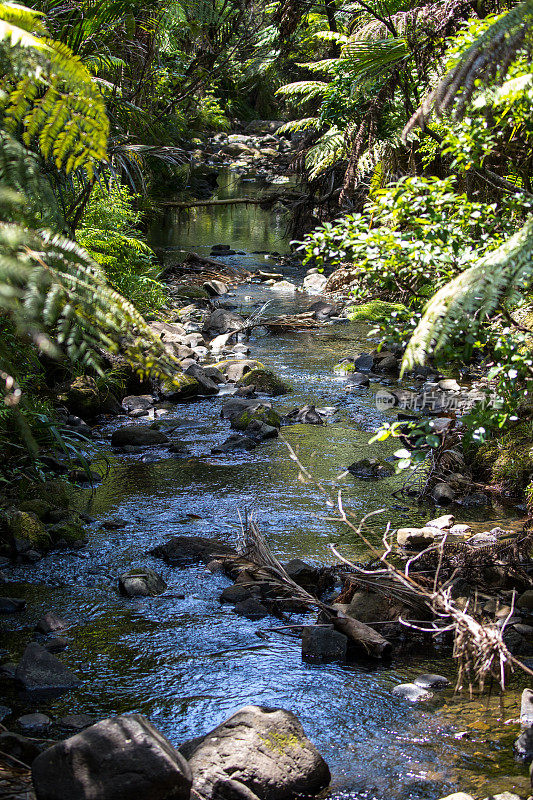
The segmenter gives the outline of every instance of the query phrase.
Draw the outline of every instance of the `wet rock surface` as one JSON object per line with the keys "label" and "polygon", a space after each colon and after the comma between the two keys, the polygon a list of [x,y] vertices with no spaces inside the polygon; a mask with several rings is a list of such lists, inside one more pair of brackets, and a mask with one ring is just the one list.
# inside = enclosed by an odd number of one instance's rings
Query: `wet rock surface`
{"label": "wet rock surface", "polygon": [[253,706],[247,706],[202,738],[183,746],[181,750],[188,760],[193,776],[193,791],[204,800],[241,797],[250,800],[286,800],[300,796],[313,796],[328,785],[330,778],[328,766],[317,750],[307,738],[301,724],[294,714],[284,710]]}

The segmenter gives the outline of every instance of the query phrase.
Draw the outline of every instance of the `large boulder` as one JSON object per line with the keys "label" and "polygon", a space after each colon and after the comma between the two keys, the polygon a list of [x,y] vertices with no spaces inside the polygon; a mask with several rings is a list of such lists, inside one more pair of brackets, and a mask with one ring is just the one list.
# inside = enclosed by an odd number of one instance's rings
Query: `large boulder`
{"label": "large boulder", "polygon": [[81,376],[72,381],[63,398],[66,405],[71,412],[83,418],[92,418],[100,414],[117,414],[121,413],[121,406],[115,395],[107,387],[100,388],[93,377],[89,376]]}
{"label": "large boulder", "polygon": [[23,553],[28,550],[41,550],[49,548],[51,544],[51,537],[35,513],[25,511],[21,511],[17,509],[10,509],[4,512],[0,512],[0,550],[11,553]]}
{"label": "large boulder", "polygon": [[197,797],[207,800],[236,800],[240,798],[250,800],[287,800],[298,797],[315,795],[330,783],[330,774],[328,766],[313,744],[308,740],[297,717],[289,711],[255,706],[246,706],[201,739],[185,745],[180,749],[188,759],[193,775],[193,791]]}
{"label": "large boulder", "polygon": [[185,374],[192,377],[198,382],[200,393],[206,395],[213,395],[218,393],[218,385],[212,378],[207,375],[205,370],[197,364],[192,364],[185,370]]}
{"label": "large boulder", "polygon": [[199,384],[192,376],[181,373],[176,373],[172,379],[165,380],[161,383],[160,392],[162,397],[173,402],[179,402],[186,401],[193,397],[197,396],[200,390]]}
{"label": "large boulder", "polygon": [[161,576],[153,570],[146,568],[134,568],[121,575],[119,579],[119,589],[122,594],[128,597],[135,597],[139,596],[143,597],[154,596],[161,594],[166,590],[167,585]]}
{"label": "large boulder", "polygon": [[242,378],[237,383],[238,387],[254,385],[256,391],[274,396],[286,394],[292,391],[291,387],[271,371],[266,369],[254,368],[246,372]]}
{"label": "large boulder", "polygon": [[150,446],[169,443],[168,437],[161,431],[148,425],[138,424],[140,425],[125,425],[113,432],[111,440],[111,444],[115,447],[134,446]]}
{"label": "large boulder", "polygon": [[36,642],[29,642],[15,671],[15,679],[28,691],[49,691],[54,692],[67,691],[80,686],[80,680],[56,657]]}
{"label": "large boulder", "polygon": [[150,553],[161,558],[173,566],[183,566],[200,562],[208,563],[214,559],[224,556],[232,556],[237,557],[237,553],[228,545],[206,537],[177,535],[164,544],[156,546]]}
{"label": "large boulder", "polygon": [[189,766],[184,758],[158,730],[142,715],[134,714],[108,718],[45,750],[32,762],[32,778],[37,800],[122,800],[189,800],[192,778]]}

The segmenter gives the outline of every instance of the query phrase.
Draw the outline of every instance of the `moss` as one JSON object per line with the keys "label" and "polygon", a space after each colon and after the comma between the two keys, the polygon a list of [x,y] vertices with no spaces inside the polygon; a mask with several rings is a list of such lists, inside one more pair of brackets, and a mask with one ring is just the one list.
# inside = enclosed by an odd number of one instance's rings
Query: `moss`
{"label": "moss", "polygon": [[500,486],[516,495],[520,495],[529,484],[533,476],[533,430],[531,423],[525,422],[500,437],[489,441],[470,454],[470,458],[476,477]]}
{"label": "moss", "polygon": [[278,752],[284,754],[289,747],[300,747],[301,743],[297,736],[293,734],[284,734],[274,731],[270,731],[267,736],[262,736],[261,739],[266,746],[270,749]]}
{"label": "moss", "polygon": [[86,531],[82,524],[76,519],[61,522],[48,529],[54,543],[63,540],[69,545],[80,544],[86,543],[87,539]]}
{"label": "moss", "polygon": [[231,427],[237,430],[244,431],[246,430],[251,422],[255,420],[279,428],[281,425],[281,419],[278,413],[272,409],[263,407],[261,407],[255,410],[245,410],[236,418],[232,420]]}
{"label": "moss", "polygon": [[53,509],[53,506],[48,502],[40,498],[36,498],[32,500],[27,500],[19,504],[19,510],[34,514],[41,520],[45,520]]}
{"label": "moss", "polygon": [[349,307],[347,310],[348,319],[352,322],[363,321],[379,321],[388,320],[393,312],[398,313],[405,313],[409,311],[403,304],[397,303],[390,303],[379,300],[375,300],[361,305]]}
{"label": "moss", "polygon": [[6,544],[18,550],[17,542],[25,542],[29,547],[37,549],[46,549],[50,547],[51,541],[50,537],[44,526],[35,514],[28,512],[16,509],[5,512],[1,515],[0,526],[2,530],[2,538]]}
{"label": "moss", "polygon": [[73,381],[62,398],[72,412],[84,418],[91,418],[103,413],[119,413],[121,409],[120,403],[103,380],[99,386],[95,379],[90,376],[80,376]]}
{"label": "moss", "polygon": [[255,385],[256,391],[276,396],[286,394],[292,391],[291,387],[271,371],[263,368],[254,368],[244,375],[242,379],[236,384],[239,386],[244,386]]}
{"label": "moss", "polygon": [[164,397],[168,399],[177,400],[187,399],[198,395],[200,387],[198,382],[193,378],[182,373],[177,373],[172,379],[163,381],[161,385],[161,390]]}
{"label": "moss", "polygon": [[32,483],[28,488],[26,494],[28,499],[36,499],[43,500],[48,503],[52,500],[55,507],[67,508],[70,506],[75,490],[71,484],[65,480],[57,478],[46,481],[42,483]]}

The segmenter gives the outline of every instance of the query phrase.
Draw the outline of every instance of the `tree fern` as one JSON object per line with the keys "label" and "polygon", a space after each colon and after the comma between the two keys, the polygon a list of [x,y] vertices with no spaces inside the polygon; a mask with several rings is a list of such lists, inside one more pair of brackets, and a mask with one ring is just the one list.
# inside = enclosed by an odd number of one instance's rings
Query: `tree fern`
{"label": "tree fern", "polygon": [[497,249],[488,254],[441,289],[430,301],[409,343],[403,359],[402,371],[412,369],[415,364],[423,364],[430,353],[438,352],[458,327],[465,319],[485,321],[504,303],[511,305],[519,300],[524,289],[533,279],[533,215],[518,232]]}
{"label": "tree fern", "polygon": [[[105,158],[109,126],[102,95],[85,67],[66,45],[46,38],[43,23],[39,15],[27,8],[0,2],[0,37],[8,46],[5,53],[12,67],[4,79],[3,93],[0,99],[0,112],[4,129],[15,133],[21,126],[23,142],[39,150],[45,159],[52,159],[58,169],[62,168],[68,173],[82,166],[91,177],[95,164]],[[34,29],[41,35],[35,36]]]}

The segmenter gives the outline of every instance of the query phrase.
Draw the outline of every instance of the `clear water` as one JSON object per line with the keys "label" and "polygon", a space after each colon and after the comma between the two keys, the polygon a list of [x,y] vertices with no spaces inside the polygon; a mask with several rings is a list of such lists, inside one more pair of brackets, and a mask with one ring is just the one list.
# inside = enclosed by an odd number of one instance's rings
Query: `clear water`
{"label": "clear water", "polygon": [[[323,495],[314,485],[302,482],[282,440],[267,442],[250,454],[211,456],[211,447],[228,437],[229,424],[220,419],[221,396],[175,407],[162,419],[190,448],[192,456],[176,458],[163,451],[150,451],[153,463],[138,455],[115,456],[105,438],[123,419],[100,429],[94,460],[107,459],[108,475],[95,492],[84,491],[80,504],[98,519],[91,527],[89,545],[79,552],[51,554],[34,566],[15,568],[3,593],[27,598],[29,611],[4,619],[4,643],[18,657],[43,612],[53,610],[73,623],[67,634],[70,644],[61,657],[84,681],[80,689],[55,699],[35,703],[33,709],[57,715],[84,711],[98,717],[120,712],[143,712],[176,744],[212,728],[247,703],[278,706],[295,711],[330,765],[333,781],[325,796],[331,800],[373,798],[437,798],[461,789],[482,797],[505,789],[528,795],[527,770],[513,760],[512,746],[518,727],[505,721],[519,716],[519,680],[503,699],[455,697],[452,688],[436,695],[431,703],[413,707],[390,694],[393,686],[430,670],[456,678],[453,661],[424,654],[382,665],[312,666],[301,662],[299,641],[274,632],[261,639],[257,632],[284,624],[273,617],[255,623],[234,615],[232,607],[217,600],[228,580],[197,565],[178,571],[147,554],[150,548],[176,534],[199,534],[235,542],[240,530],[239,512],[254,511],[271,546],[281,558],[300,557],[320,564],[333,562],[328,543],[334,542],[348,555],[365,557],[361,544],[331,517]],[[338,477],[351,462],[368,454],[369,431],[384,418],[374,405],[372,390],[348,395],[332,368],[344,355],[355,355],[370,347],[365,326],[333,326],[309,333],[274,336],[257,334],[251,339],[252,354],[290,382],[295,392],[274,402],[282,411],[308,403],[339,406],[338,414],[325,426],[297,425],[283,429],[283,435],[327,490],[342,486],[346,504],[358,516],[384,506],[389,510],[373,524],[376,541],[388,518],[395,524],[426,521],[433,511],[390,496],[399,485],[396,477],[373,483]],[[216,242],[235,244],[234,231],[241,230],[238,246],[248,251],[271,248],[281,235],[277,216],[253,207],[254,220],[246,230],[246,208],[236,205],[231,213],[216,207],[203,211],[184,229],[159,227],[157,241],[204,251]],[[168,593],[156,598],[128,601],[117,594],[117,576],[126,568],[143,565],[159,570],[169,585]],[[248,311],[273,298],[271,313],[307,306],[311,298],[276,295],[267,287],[245,286],[236,291],[235,304]],[[124,530],[104,531],[98,521],[118,516],[129,521]],[[23,699],[9,693],[6,700],[17,709],[28,708]],[[390,458],[391,446],[386,442],[371,453]],[[246,256],[246,264],[263,263],[263,256]],[[176,598],[176,586],[185,590],[186,599]]]}

